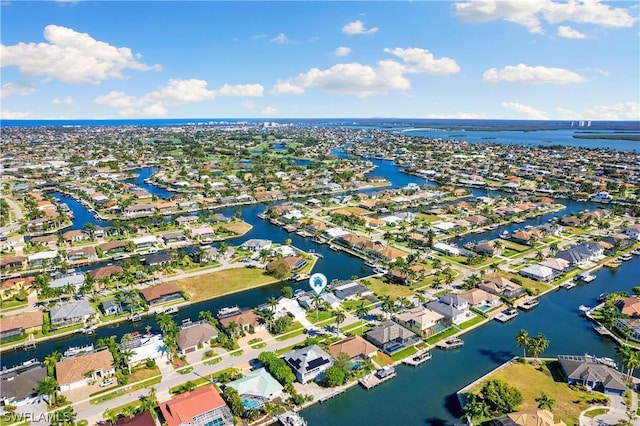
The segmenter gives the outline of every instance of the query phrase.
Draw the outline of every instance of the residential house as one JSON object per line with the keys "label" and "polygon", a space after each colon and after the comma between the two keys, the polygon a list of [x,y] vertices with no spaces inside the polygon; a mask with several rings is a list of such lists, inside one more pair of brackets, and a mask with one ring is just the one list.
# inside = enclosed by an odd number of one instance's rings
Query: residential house
{"label": "residential house", "polygon": [[412,345],[416,344],[420,339],[416,334],[409,330],[392,321],[389,320],[384,322],[365,333],[365,338],[386,353],[390,355]]}
{"label": "residential house", "polygon": [[58,257],[58,252],[55,250],[51,250],[47,251],[44,251],[32,254],[27,257],[27,260],[29,267],[34,268],[40,267],[45,264],[51,265],[56,257]]}
{"label": "residential house", "polygon": [[159,404],[161,413],[165,423],[169,426],[183,426],[187,425],[200,426],[234,426],[234,420],[229,409],[220,395],[213,385],[208,385],[198,389],[175,396],[170,400]]}
{"label": "residential house", "polygon": [[35,311],[23,312],[18,314],[5,316],[0,319],[0,341],[3,340],[25,335],[23,334],[33,333],[42,329],[43,321],[43,315],[41,311]]}
{"label": "residential house", "polygon": [[197,239],[201,241],[206,239],[210,239],[215,237],[215,232],[212,226],[208,225],[204,225],[199,227],[190,229],[190,231],[192,238]]}
{"label": "residential house", "polygon": [[85,281],[85,275],[82,273],[73,273],[75,274],[65,276],[52,280],[49,284],[50,287],[56,289],[61,289],[65,292],[67,288],[74,287],[76,294],[83,285]]}
{"label": "residential house", "polygon": [[458,325],[475,316],[469,310],[469,302],[465,299],[455,294],[449,293],[442,297],[437,301],[428,302],[425,306],[429,309],[440,314],[444,317],[447,324],[454,324]]}
{"label": "residential house", "polygon": [[118,419],[114,422],[107,422],[108,425],[113,426],[157,426],[156,421],[150,411],[144,411],[144,412],[136,414],[132,416],[124,417]]}
{"label": "residential house", "polygon": [[259,252],[264,249],[269,249],[272,245],[272,241],[263,239],[250,239],[241,244],[240,248],[246,250],[253,252]]}
{"label": "residential house", "polygon": [[386,275],[391,281],[405,285],[407,285],[415,281],[421,281],[424,277],[435,274],[435,270],[429,269],[424,266],[425,265],[418,264],[411,265],[406,271],[404,268],[396,268],[389,270]]}
{"label": "residential house", "polygon": [[71,302],[51,308],[49,313],[52,326],[57,327],[61,327],[84,322],[85,321],[92,316],[96,314],[95,310],[90,305],[88,301],[84,300]]}
{"label": "residential house", "polygon": [[552,269],[556,276],[560,274],[564,273],[570,270],[570,262],[565,259],[559,258],[548,258],[538,264]]}
{"label": "residential house", "polygon": [[188,239],[182,232],[172,232],[161,235],[161,239],[164,245],[168,246],[169,245],[182,245],[190,243]]}
{"label": "residential house", "polygon": [[89,240],[90,236],[87,232],[80,230],[71,230],[61,234],[66,243],[71,245],[71,244],[83,241]]}
{"label": "residential house", "polygon": [[531,229],[530,231],[526,231],[522,230],[514,232],[509,236],[510,240],[516,243],[523,244],[532,244],[532,242],[536,242],[541,240],[543,238],[543,234],[540,230],[536,229]]}
{"label": "residential house", "polygon": [[246,409],[256,408],[256,403],[260,406],[265,402],[274,400],[281,397],[283,393],[283,386],[269,374],[265,368],[260,368],[247,374],[243,377],[234,381],[228,383],[226,386],[236,390],[245,404]]}
{"label": "residential house", "polygon": [[0,256],[0,271],[6,272],[12,270],[22,269],[24,267],[24,263],[25,257],[23,256]]}
{"label": "residential house", "polygon": [[191,255],[196,263],[205,263],[215,261],[222,255],[217,248],[213,247],[200,247],[200,248],[192,251]]}
{"label": "residential house", "polygon": [[126,251],[127,241],[116,240],[115,241],[111,241],[100,244],[98,246],[103,253],[108,256]]}
{"label": "residential house", "polygon": [[445,328],[444,324],[445,320],[445,316],[437,312],[419,306],[400,313],[399,313],[394,316],[394,320],[404,327],[412,331],[418,335],[424,338],[428,337],[441,331]]}
{"label": "residential house", "polygon": [[181,290],[173,283],[163,283],[157,285],[145,288],[140,291],[141,294],[146,303],[151,306],[159,304],[178,300],[183,298]]}
{"label": "residential house", "polygon": [[114,359],[110,351],[105,349],[61,360],[56,363],[55,368],[56,379],[59,383],[60,389],[63,392],[75,389],[88,385],[89,381],[98,381],[115,375]]}
{"label": "residential house", "polygon": [[241,330],[251,332],[252,328],[255,331],[266,329],[266,325],[263,319],[251,310],[243,310],[239,312],[219,319],[220,324],[223,328],[228,329],[229,324],[233,322],[237,323]]}
{"label": "residential house", "polygon": [[102,302],[101,307],[103,312],[105,316],[114,315],[118,315],[122,313],[123,312],[121,304],[117,302],[114,300],[107,300]]}
{"label": "residential house", "polygon": [[139,237],[131,240],[134,246],[136,251],[149,249],[151,248],[155,248],[158,241],[156,237],[152,235],[148,235],[146,236]]}
{"label": "residential house", "polygon": [[296,256],[290,256],[286,257],[275,259],[268,263],[266,267],[269,269],[274,267],[279,264],[284,264],[289,271],[293,271],[297,270],[301,268],[307,264],[307,260],[303,258]]}
{"label": "residential house", "polygon": [[170,262],[172,258],[171,254],[167,253],[155,253],[153,254],[149,254],[144,256],[142,263],[146,266],[161,266],[166,264]]}
{"label": "residential house", "polygon": [[377,352],[377,347],[370,343],[360,336],[355,335],[346,338],[329,346],[328,351],[331,356],[335,359],[337,359],[341,353],[347,355],[352,362],[357,362],[371,359]]}
{"label": "residential house", "polygon": [[534,408],[527,410],[510,413],[505,416],[497,418],[492,421],[492,426],[567,426],[562,420],[555,420],[552,412],[546,409]]}
{"label": "residential house", "polygon": [[636,319],[640,318],[640,296],[631,296],[623,299],[620,303],[620,310],[622,314],[629,317],[629,318]]}
{"label": "residential house", "polygon": [[70,249],[67,254],[67,260],[70,262],[94,262],[98,260],[98,256],[94,246],[87,246],[82,248]]}
{"label": "residential house", "polygon": [[147,203],[141,203],[137,204],[133,204],[128,206],[124,208],[124,215],[128,217],[132,217],[148,215],[152,215],[154,211],[154,205]]}
{"label": "residential house", "polygon": [[149,360],[157,361],[165,356],[165,348],[162,334],[138,334],[130,340],[125,343],[121,343],[119,347],[120,351],[131,350],[133,354],[128,361],[128,365],[131,367],[147,362]]}
{"label": "residential house", "polygon": [[0,242],[0,252],[11,251],[23,251],[25,244],[24,235],[13,235],[15,236],[10,236],[6,238],[6,240]]}
{"label": "residential house", "polygon": [[623,233],[629,237],[630,238],[636,241],[640,241],[640,224],[635,224],[637,225],[633,225],[629,226],[623,230]]}
{"label": "residential house", "polygon": [[336,297],[342,301],[351,300],[355,300],[361,297],[368,296],[374,293],[368,288],[354,281],[349,281],[345,282],[336,284],[331,287]]}
{"label": "residential house", "polygon": [[8,279],[1,282],[0,287],[0,300],[5,300],[13,297],[22,291],[28,292],[32,287],[32,285],[35,280],[35,276],[30,276],[26,277],[20,277]]}
{"label": "residential house", "polygon": [[182,354],[193,352],[199,349],[210,347],[210,340],[218,338],[218,333],[217,329],[207,322],[201,321],[199,322],[186,324],[181,328],[177,338],[177,344]]}
{"label": "residential house", "polygon": [[18,407],[28,404],[34,403],[40,400],[42,396],[38,396],[35,390],[39,382],[43,380],[47,377],[47,369],[41,362],[35,362],[4,370],[0,374],[0,406],[14,405]]}
{"label": "residential house", "polygon": [[556,253],[555,257],[567,260],[570,264],[572,266],[583,268],[589,265],[590,262],[596,262],[604,258],[604,248],[593,242],[587,242]]}
{"label": "residential house", "polygon": [[474,250],[480,254],[486,254],[490,256],[499,256],[502,252],[502,248],[496,247],[496,240],[490,241],[482,241],[475,245]]}
{"label": "residential house", "polygon": [[106,278],[109,278],[114,275],[119,275],[123,273],[123,268],[118,265],[109,265],[105,266],[101,266],[88,272],[96,282]]}
{"label": "residential house", "polygon": [[558,274],[554,270],[547,266],[540,264],[531,265],[519,271],[520,275],[540,281],[547,282],[551,281]]}
{"label": "residential house", "polygon": [[285,361],[292,369],[296,377],[297,381],[304,384],[312,380],[320,379],[324,371],[328,368],[333,365],[334,361],[332,357],[315,344],[298,350],[294,350],[286,353],[283,357]]}
{"label": "residential house", "polygon": [[621,373],[612,367],[602,364],[593,356],[558,355],[557,358],[563,372],[569,384],[581,384],[591,389],[613,395],[624,396],[627,389],[624,379]]}
{"label": "residential house", "polygon": [[372,256],[384,262],[391,262],[397,259],[406,257],[408,253],[401,250],[396,249],[392,247],[380,247],[375,250],[369,252]]}
{"label": "residential house", "polygon": [[502,295],[510,299],[514,299],[523,295],[527,292],[524,288],[504,277],[497,276],[492,278],[485,279],[479,286],[480,289],[487,291],[487,292],[498,296]]}
{"label": "residential house", "polygon": [[500,298],[497,296],[479,288],[467,290],[458,293],[459,296],[469,302],[470,306],[483,310],[492,308],[499,305],[501,302]]}

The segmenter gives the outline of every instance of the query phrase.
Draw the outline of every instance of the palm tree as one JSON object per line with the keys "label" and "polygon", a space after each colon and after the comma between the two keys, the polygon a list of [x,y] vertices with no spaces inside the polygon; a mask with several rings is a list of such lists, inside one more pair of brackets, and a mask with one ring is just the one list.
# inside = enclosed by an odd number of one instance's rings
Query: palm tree
{"label": "palm tree", "polygon": [[516,336],[516,342],[518,346],[523,348],[523,357],[526,358],[527,352],[527,347],[529,346],[530,342],[530,341],[527,330],[521,329]]}
{"label": "palm tree", "polygon": [[467,396],[467,400],[463,408],[463,415],[471,419],[471,420],[490,416],[490,411],[488,406],[486,402],[482,398],[475,394],[471,394]]}
{"label": "palm tree", "polygon": [[63,409],[58,411],[57,411],[56,415],[52,417],[51,424],[53,426],[72,426],[76,424],[77,413],[74,411],[72,406],[68,406]]}
{"label": "palm tree", "polygon": [[172,336],[177,330],[177,326],[170,315],[166,313],[160,313],[156,315],[156,321],[162,332],[167,335]]}
{"label": "palm tree", "polygon": [[131,359],[135,354],[135,353],[130,347],[129,349],[125,349],[120,351],[122,362],[127,366],[129,373],[130,375],[131,373],[131,366],[129,362]]}
{"label": "palm tree", "polygon": [[57,401],[57,389],[59,384],[54,378],[50,377],[45,377],[42,381],[38,382],[35,390],[38,396],[48,396],[48,405],[54,405]]}
{"label": "palm tree", "polygon": [[262,316],[266,323],[268,328],[272,321],[274,320],[275,314],[272,310],[263,310],[262,312]]}
{"label": "palm tree", "polygon": [[622,345],[617,348],[616,353],[621,357],[623,361],[623,365],[627,368],[627,376],[630,381],[634,369],[640,367],[640,353],[629,346]]}
{"label": "palm tree", "polygon": [[346,314],[341,310],[337,310],[331,315],[334,317],[336,324],[336,334],[340,333],[339,332],[339,325],[345,321],[346,319]]}
{"label": "palm tree", "polygon": [[319,294],[315,293],[311,296],[312,301],[316,308],[316,320],[318,320],[318,311],[319,307],[323,301]]}
{"label": "palm tree", "polygon": [[44,362],[44,364],[47,368],[48,376],[53,377],[54,375],[54,368],[56,363],[61,360],[62,356],[61,352],[55,351],[45,357]]}
{"label": "palm tree", "polygon": [[230,335],[231,338],[235,338],[236,334],[239,330],[240,327],[238,323],[234,321],[231,321],[227,326],[227,331]]}
{"label": "palm tree", "polygon": [[355,312],[356,316],[358,316],[361,320],[361,335],[363,332],[364,318],[367,316],[370,310],[370,306],[365,305],[365,302],[362,302],[356,307]]}
{"label": "palm tree", "polygon": [[543,392],[542,391],[540,397],[534,399],[537,403],[538,401],[538,408],[543,409],[548,409],[550,412],[555,402],[556,401],[547,394]]}
{"label": "palm tree", "polygon": [[273,312],[275,312],[275,309],[278,304],[278,302],[276,298],[272,296],[267,299],[267,303],[270,307]]}
{"label": "palm tree", "polygon": [[539,358],[542,353],[548,348],[549,344],[548,340],[542,333],[538,333],[535,337],[531,339],[527,348],[535,358]]}
{"label": "palm tree", "polygon": [[388,314],[392,311],[395,305],[394,301],[392,300],[390,296],[383,296],[381,299],[382,302],[381,307],[384,311]]}
{"label": "palm tree", "polygon": [[393,237],[393,234],[388,231],[385,231],[383,235],[382,234],[382,239],[387,242],[387,246],[389,246],[390,241]]}

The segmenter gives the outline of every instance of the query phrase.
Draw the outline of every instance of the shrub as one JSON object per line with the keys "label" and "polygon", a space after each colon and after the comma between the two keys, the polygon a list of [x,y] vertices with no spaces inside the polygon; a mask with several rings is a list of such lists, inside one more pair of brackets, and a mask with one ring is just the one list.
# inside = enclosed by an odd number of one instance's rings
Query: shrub
{"label": "shrub", "polygon": [[156,367],[156,361],[153,359],[148,359],[146,362],[146,367],[152,369]]}

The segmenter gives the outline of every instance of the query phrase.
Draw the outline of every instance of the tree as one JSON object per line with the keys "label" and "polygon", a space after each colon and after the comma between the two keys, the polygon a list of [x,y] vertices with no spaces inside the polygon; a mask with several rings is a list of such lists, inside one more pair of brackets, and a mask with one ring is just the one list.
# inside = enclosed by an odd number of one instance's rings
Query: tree
{"label": "tree", "polygon": [[240,328],[239,324],[237,322],[233,321],[232,321],[227,325],[226,329],[231,338],[234,338],[238,332]]}
{"label": "tree", "polygon": [[542,391],[540,397],[534,399],[537,403],[538,401],[538,408],[543,409],[547,409],[551,411],[555,402],[556,401],[547,394],[543,392]]}
{"label": "tree", "polygon": [[227,385],[224,390],[222,395],[225,401],[228,405],[233,415],[238,416],[242,416],[245,411],[242,399],[237,390]]}
{"label": "tree", "polygon": [[316,319],[318,319],[318,311],[319,307],[323,301],[323,300],[320,296],[320,295],[314,292],[311,296],[311,299],[316,309]]}
{"label": "tree", "polygon": [[55,414],[51,420],[51,426],[73,426],[77,423],[75,422],[77,415],[72,406],[68,406],[63,409],[56,411]]}
{"label": "tree", "polygon": [[536,358],[539,358],[542,353],[548,348],[549,344],[548,340],[542,333],[538,333],[536,336],[531,339],[527,348],[530,353]]}
{"label": "tree", "polygon": [[522,403],[522,396],[519,390],[510,386],[505,382],[499,379],[491,379],[484,384],[481,389],[481,393],[484,399],[492,413],[509,413],[517,410],[517,406]]}
{"label": "tree", "polygon": [[293,288],[289,286],[286,286],[281,289],[281,293],[283,297],[290,299],[293,297]]}
{"label": "tree", "polygon": [[288,267],[281,261],[272,261],[267,265],[266,270],[267,274],[274,276],[276,279],[281,280],[285,278],[290,272]]}
{"label": "tree", "polygon": [[327,386],[332,387],[343,385],[346,377],[344,371],[337,366],[334,365],[325,370],[324,375],[324,381]]}
{"label": "tree", "polygon": [[364,322],[364,319],[368,314],[371,308],[371,307],[366,305],[364,301],[363,301],[356,307],[355,312],[356,316],[358,316],[361,320],[361,335],[363,331]]}
{"label": "tree", "polygon": [[634,369],[640,367],[640,353],[629,346],[621,345],[616,350],[617,355],[621,356],[624,367],[627,368],[627,376],[630,381],[633,374]]}
{"label": "tree", "polygon": [[334,317],[336,324],[336,334],[340,333],[339,332],[339,328],[340,324],[344,322],[346,319],[346,315],[343,310],[338,310],[334,312],[332,316]]}
{"label": "tree", "polygon": [[473,420],[490,416],[489,408],[486,402],[479,396],[475,394],[468,394],[466,402],[463,408],[463,416],[469,418]]}
{"label": "tree", "polygon": [[273,312],[275,312],[275,309],[278,304],[278,302],[276,298],[272,296],[267,299],[267,303],[270,307]]}
{"label": "tree", "polygon": [[46,396],[48,401],[48,405],[54,405],[57,401],[57,391],[59,384],[54,378],[50,377],[45,377],[42,381],[38,382],[35,389],[37,395],[42,396]]}
{"label": "tree", "polygon": [[44,362],[44,364],[47,368],[47,372],[49,377],[53,377],[54,375],[54,368],[56,363],[61,360],[62,356],[61,352],[55,351],[45,357]]}
{"label": "tree", "polygon": [[395,304],[391,297],[387,295],[384,296],[380,298],[382,302],[381,305],[382,310],[386,312],[384,313],[390,314],[394,308]]}
{"label": "tree", "polygon": [[529,345],[530,341],[527,330],[521,329],[516,336],[516,342],[518,346],[523,348],[523,357],[526,358],[527,352],[527,348]]}

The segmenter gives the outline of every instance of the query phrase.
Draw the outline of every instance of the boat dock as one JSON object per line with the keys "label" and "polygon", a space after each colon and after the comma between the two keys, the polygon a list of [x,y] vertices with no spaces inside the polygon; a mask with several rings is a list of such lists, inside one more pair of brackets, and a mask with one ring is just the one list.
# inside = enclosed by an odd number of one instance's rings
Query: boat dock
{"label": "boat dock", "polygon": [[429,351],[425,349],[416,353],[415,355],[409,358],[407,358],[403,360],[403,364],[411,366],[417,366],[431,359],[432,355]]}
{"label": "boat dock", "polygon": [[517,309],[513,308],[507,308],[494,317],[495,320],[502,322],[506,322],[514,318],[518,315],[518,313]]}
{"label": "boat dock", "polygon": [[306,426],[307,424],[305,420],[300,415],[300,414],[294,411],[289,411],[284,413],[277,416],[277,419],[285,426]]}
{"label": "boat dock", "polygon": [[395,377],[396,375],[395,368],[387,366],[359,380],[359,383],[367,390],[372,388],[378,385],[383,382]]}
{"label": "boat dock", "polygon": [[527,311],[532,309],[539,305],[539,300],[535,299],[528,299],[517,307],[521,309]]}
{"label": "boat dock", "polygon": [[36,349],[36,343],[35,338],[33,334],[29,334],[29,335],[28,339],[24,342],[22,346],[23,350],[31,350]]}
{"label": "boat dock", "polygon": [[464,345],[464,341],[462,339],[455,337],[442,341],[437,343],[436,346],[440,348],[448,350],[449,349],[455,349],[463,346]]}
{"label": "boat dock", "polygon": [[603,326],[594,326],[594,331],[598,334],[602,336],[613,336],[613,335],[608,329]]}

